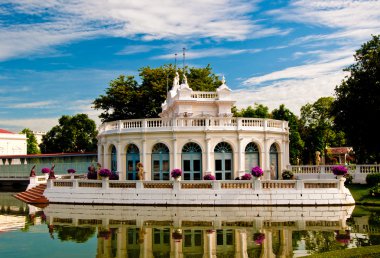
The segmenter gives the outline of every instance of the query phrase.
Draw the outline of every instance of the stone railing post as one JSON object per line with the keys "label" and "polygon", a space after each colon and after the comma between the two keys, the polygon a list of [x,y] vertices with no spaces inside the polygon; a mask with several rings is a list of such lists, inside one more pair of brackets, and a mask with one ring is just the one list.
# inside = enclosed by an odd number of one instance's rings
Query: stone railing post
{"label": "stone railing post", "polygon": [[144,188],[143,183],[143,181],[136,181],[136,189],[143,189]]}
{"label": "stone railing post", "polygon": [[296,180],[296,190],[303,190],[304,188],[304,180]]}
{"label": "stone railing post", "polygon": [[108,189],[109,187],[109,178],[107,177],[103,177],[102,180],[102,189]]}
{"label": "stone railing post", "polygon": [[54,188],[54,185],[53,180],[47,180],[47,188],[50,189]]}
{"label": "stone railing post", "polygon": [[73,186],[71,186],[75,189],[80,187],[79,186],[78,179],[73,179],[75,180],[71,180],[73,184]]}
{"label": "stone railing post", "polygon": [[253,179],[253,185],[252,183],[253,189],[253,190],[258,191],[262,190],[262,182],[261,180],[257,180]]}
{"label": "stone railing post", "polygon": [[173,183],[173,190],[178,191],[181,189],[180,185],[180,181],[174,180]]}
{"label": "stone railing post", "polygon": [[218,181],[215,180],[212,182],[213,190],[220,190],[221,188],[221,183]]}
{"label": "stone railing post", "polygon": [[338,179],[338,188],[340,193],[343,193],[345,188],[344,183],[346,180],[346,178],[342,177]]}

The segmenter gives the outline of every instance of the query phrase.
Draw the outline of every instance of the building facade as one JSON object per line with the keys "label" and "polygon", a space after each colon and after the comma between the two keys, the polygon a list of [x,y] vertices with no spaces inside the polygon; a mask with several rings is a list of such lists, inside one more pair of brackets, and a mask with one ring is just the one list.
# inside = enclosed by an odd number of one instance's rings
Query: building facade
{"label": "building facade", "polygon": [[104,123],[99,127],[98,144],[98,161],[105,167],[120,173],[121,179],[133,180],[137,179],[137,165],[140,161],[144,165],[145,180],[170,180],[170,171],[175,168],[179,168],[183,171],[182,180],[201,180],[205,174],[214,174],[217,180],[230,180],[249,172],[253,166],[259,166],[266,171],[272,171],[272,179],[277,178],[289,163],[289,137],[288,122],[268,119],[233,117],[231,111],[235,101],[231,99],[231,91],[226,84],[224,78],[221,86],[214,92],[207,92],[193,91],[188,84],[186,78],[180,85],[178,73],[174,79],[172,90],[167,93],[167,98],[163,104],[160,118],[123,120]]}
{"label": "building facade", "polygon": [[19,155],[26,155],[27,153],[27,139],[26,134],[19,134],[15,133],[2,129],[0,129],[0,156],[3,156],[0,163],[1,165],[10,164],[20,164],[20,160],[18,159],[10,159],[4,158],[4,156]]}

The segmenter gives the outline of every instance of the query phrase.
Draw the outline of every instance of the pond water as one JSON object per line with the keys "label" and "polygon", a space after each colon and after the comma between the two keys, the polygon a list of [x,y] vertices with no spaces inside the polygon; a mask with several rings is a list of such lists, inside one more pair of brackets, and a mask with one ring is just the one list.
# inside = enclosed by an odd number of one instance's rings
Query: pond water
{"label": "pond water", "polygon": [[156,207],[60,205],[54,204],[42,208],[27,205],[13,198],[11,193],[0,193],[0,257],[71,257],[93,257],[102,258],[125,257],[284,257],[299,257],[320,252],[380,244],[380,209],[354,206],[338,207]]}

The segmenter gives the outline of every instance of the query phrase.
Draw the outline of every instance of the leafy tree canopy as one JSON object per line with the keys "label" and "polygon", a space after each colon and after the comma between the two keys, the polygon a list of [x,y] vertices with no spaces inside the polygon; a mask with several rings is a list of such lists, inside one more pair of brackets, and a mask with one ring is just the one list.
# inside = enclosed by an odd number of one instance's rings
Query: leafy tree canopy
{"label": "leafy tree canopy", "polygon": [[26,134],[27,140],[27,154],[36,154],[40,153],[40,149],[39,151],[37,140],[33,132],[29,128],[25,128],[19,133],[24,134]]}
{"label": "leafy tree canopy", "polygon": [[380,99],[380,35],[372,36],[371,40],[362,45],[356,52],[354,56],[356,62],[346,69],[350,74],[335,88],[336,100],[333,105],[332,112],[335,117],[335,124],[345,132],[348,142],[354,149],[356,157],[359,162],[380,162],[380,136],[378,128],[374,123],[380,116],[380,107],[379,103]]}
{"label": "leafy tree canopy", "polygon": [[300,130],[301,136],[305,143],[304,155],[304,162],[308,163],[312,162],[315,156],[315,152],[318,151],[322,154],[325,152],[325,148],[329,146],[337,147],[346,145],[344,134],[343,132],[336,129],[334,123],[334,118],[331,114],[331,110],[334,99],[333,97],[322,97],[312,104],[309,103],[301,107]]}
{"label": "leafy tree canopy", "polygon": [[289,142],[290,160],[291,164],[298,164],[298,163],[301,158],[304,146],[304,143],[299,132],[299,125],[298,127],[299,122],[298,117],[294,114],[282,104],[281,104],[278,109],[274,109],[272,112],[272,117],[273,119],[282,120],[288,121],[289,129],[289,138],[290,144]]}
{"label": "leafy tree canopy", "polygon": [[97,142],[96,135],[97,137],[96,125],[94,121],[90,119],[87,114],[76,114],[78,115],[71,116],[63,115],[59,120],[59,125],[55,126],[43,136],[40,146],[42,153],[74,152],[91,152],[96,151],[97,147]]}
{"label": "leafy tree canopy", "polygon": [[[106,90],[104,94],[95,99],[93,103],[95,109],[104,110],[99,117],[103,122],[127,119],[148,118],[158,117],[158,115],[161,111],[161,105],[166,98],[167,90],[171,89],[175,75],[176,68],[171,65],[167,65],[156,68],[144,67],[139,70],[139,75],[142,81],[140,85],[133,76],[120,75],[117,79],[111,81],[109,86]],[[185,69],[188,82],[191,88],[196,91],[213,91],[222,84],[219,79],[212,71],[209,65],[204,68],[189,68]],[[177,69],[181,79],[183,76],[183,70]]]}
{"label": "leafy tree canopy", "polygon": [[259,104],[255,103],[253,108],[251,105],[244,109],[243,107],[240,111],[236,109],[236,107],[233,108],[232,111],[234,115],[234,116],[239,117],[261,118],[270,118],[269,108],[268,107],[261,104]]}

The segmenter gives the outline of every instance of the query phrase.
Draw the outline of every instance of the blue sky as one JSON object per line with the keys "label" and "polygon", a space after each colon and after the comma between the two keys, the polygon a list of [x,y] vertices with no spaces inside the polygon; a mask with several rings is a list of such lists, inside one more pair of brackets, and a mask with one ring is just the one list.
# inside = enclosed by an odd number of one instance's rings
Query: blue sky
{"label": "blue sky", "polygon": [[182,64],[182,47],[186,48],[186,65],[204,68],[209,63],[217,75],[224,75],[240,108],[257,103],[268,106],[271,110],[283,104],[298,116],[302,106],[325,96],[333,96],[335,87],[347,74],[341,70],[354,62],[353,52],[371,38],[371,34],[380,34],[380,1],[318,0],[281,1],[205,0],[184,1],[178,0],[153,1],[143,0],[65,0],[0,0],[0,128],[17,132],[26,127],[36,131],[47,131],[57,124],[57,119],[63,115],[86,113],[99,124],[99,112],[91,108],[91,102],[106,90],[110,81],[121,74],[138,75],[138,68],[145,66],[155,67],[174,62],[174,54],[178,53],[178,64]]}

